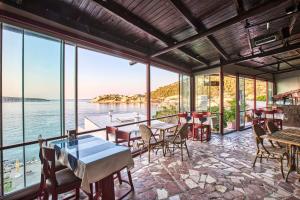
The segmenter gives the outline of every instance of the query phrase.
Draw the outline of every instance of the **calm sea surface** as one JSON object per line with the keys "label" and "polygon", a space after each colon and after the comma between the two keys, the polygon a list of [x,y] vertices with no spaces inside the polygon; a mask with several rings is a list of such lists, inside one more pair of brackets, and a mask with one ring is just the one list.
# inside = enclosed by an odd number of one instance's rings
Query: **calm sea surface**
{"label": "calm sea surface", "polygon": [[[24,141],[29,141],[36,140],[40,134],[45,138],[47,138],[61,135],[61,124],[60,101],[48,101],[44,102],[24,102],[24,115],[22,112],[22,102],[9,102],[3,103],[3,144],[6,145],[20,143]],[[107,115],[110,109],[115,113],[138,112],[145,115],[146,109],[145,104],[101,104],[89,103],[88,100],[80,100],[78,103],[78,123],[81,128],[84,128],[84,118],[90,116]],[[24,148],[22,147],[4,151],[4,160],[8,160],[5,162],[13,162],[17,159],[23,163],[23,150],[25,150],[25,155],[26,161],[37,159],[38,153],[38,145],[31,145]],[[75,106],[74,101],[68,100],[65,104],[65,121],[66,129],[75,129]],[[23,128],[26,136],[23,139]],[[23,121],[23,116],[25,120]]]}

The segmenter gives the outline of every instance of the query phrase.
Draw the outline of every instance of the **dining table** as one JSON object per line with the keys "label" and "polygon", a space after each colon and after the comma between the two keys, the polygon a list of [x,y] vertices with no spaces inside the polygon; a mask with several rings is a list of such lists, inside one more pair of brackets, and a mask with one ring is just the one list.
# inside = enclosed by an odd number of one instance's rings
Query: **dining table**
{"label": "dining table", "polygon": [[115,144],[97,137],[89,135],[85,135],[70,139],[63,139],[49,143],[49,145],[55,149],[58,161],[72,170],[76,176],[82,180],[81,189],[93,196],[91,186],[95,183],[102,186],[101,191],[96,189],[95,199],[101,195],[103,199],[115,200],[114,187],[114,182],[113,175],[120,170],[127,168],[128,171],[134,167],[134,162],[129,148],[125,146]]}
{"label": "dining table", "polygon": [[286,182],[288,179],[288,177],[291,172],[295,171],[299,174],[297,163],[296,161],[297,157],[298,150],[300,149],[300,131],[299,129],[295,129],[289,128],[287,129],[281,130],[274,132],[276,133],[266,135],[265,139],[269,140],[273,142],[277,142],[283,144],[285,144],[288,152],[289,154],[288,167],[289,169],[287,174],[285,178]]}

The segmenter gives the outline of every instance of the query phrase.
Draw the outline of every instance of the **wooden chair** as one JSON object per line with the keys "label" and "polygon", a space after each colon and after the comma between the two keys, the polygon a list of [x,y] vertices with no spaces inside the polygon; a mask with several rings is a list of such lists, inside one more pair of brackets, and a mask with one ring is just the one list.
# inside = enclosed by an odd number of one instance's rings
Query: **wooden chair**
{"label": "wooden chair", "polygon": [[193,129],[192,134],[193,140],[198,139],[199,131],[200,129],[200,140],[203,141],[203,135],[206,134],[206,140],[209,141],[210,137],[210,125],[205,124],[201,121],[208,116],[201,113],[192,113],[192,125]]}
{"label": "wooden chair", "polygon": [[77,130],[75,129],[71,129],[73,130],[67,130],[67,134],[68,138],[73,138],[73,139],[77,138]]}
{"label": "wooden chair", "polygon": [[[41,171],[40,183],[39,187],[39,191],[38,196],[41,197],[42,197],[44,193],[44,189],[46,186],[45,175],[44,177],[43,168]],[[42,149],[45,143],[45,140],[41,138],[38,139],[39,147],[39,156],[41,164],[42,168],[43,166],[44,159],[43,156]],[[55,162],[55,172],[62,170],[66,168],[67,167],[63,165],[59,162]]]}
{"label": "wooden chair", "polygon": [[[277,127],[281,130],[283,130],[283,119],[277,118],[275,118],[275,115],[273,121]],[[274,115],[279,114],[280,114],[284,115],[283,111],[279,108],[274,111]]]}
{"label": "wooden chair", "polygon": [[[279,131],[279,129],[277,125],[274,125],[276,124],[272,121],[267,121],[266,126],[267,126],[267,130],[269,134],[272,134],[278,131]],[[276,142],[276,145],[281,148],[285,148],[287,146],[284,144],[282,144],[278,142]],[[272,141],[269,142],[273,145]]]}
{"label": "wooden chair", "polygon": [[259,156],[260,158],[260,162],[262,162],[262,158],[266,158],[268,160],[269,158],[276,159],[280,162],[281,173],[284,179],[283,164],[283,160],[285,156],[288,160],[288,153],[282,148],[276,148],[272,146],[265,146],[263,136],[267,134],[266,133],[264,129],[258,124],[256,124],[252,126],[254,136],[255,136],[256,143],[257,147],[257,151],[255,159],[253,163],[253,167],[255,167],[256,161]]}
{"label": "wooden chair", "polygon": [[[128,147],[130,147],[130,141],[128,137],[128,134],[122,131],[118,130],[118,128],[116,127],[110,126],[106,126],[106,140],[109,141],[109,134],[111,134],[115,136],[115,141],[113,142],[117,144],[121,144],[125,142],[126,142]],[[122,169],[116,172],[119,183],[120,184],[122,184],[124,182],[130,185],[131,187],[130,191],[124,195],[125,197],[128,193],[129,195],[129,192],[134,191],[134,188],[131,176],[131,172],[127,169],[128,181],[122,179],[121,175],[121,171],[124,169]]]}
{"label": "wooden chair", "polygon": [[45,179],[44,198],[44,199],[48,199],[50,194],[51,194],[52,198],[52,200],[57,200],[58,198],[58,194],[61,194],[75,189],[76,193],[75,194],[75,198],[79,200],[79,195],[81,183],[81,179],[80,179],[74,175],[73,171],[67,168],[62,170],[56,171],[55,166],[56,161],[55,156],[55,152],[54,148],[47,147],[43,147],[42,149],[43,159],[43,171]]}
{"label": "wooden chair", "polygon": [[258,124],[264,126],[265,120],[265,118],[263,116],[263,110],[259,109],[258,110],[254,109],[253,110],[253,119],[252,124],[255,125],[253,124]]}
{"label": "wooden chair", "polygon": [[141,135],[141,139],[142,139],[140,143],[138,143],[138,146],[147,147],[148,151],[148,161],[150,164],[150,154],[151,150],[157,149],[156,150],[162,149],[163,151],[163,155],[165,155],[164,148],[164,138],[156,138],[153,133],[151,129],[147,126],[143,124],[142,123],[139,127],[139,130]]}
{"label": "wooden chair", "polygon": [[175,148],[180,148],[181,150],[181,159],[183,162],[183,144],[186,149],[188,156],[189,157],[190,157],[186,142],[188,138],[189,129],[189,125],[186,123],[182,125],[176,133],[175,136],[166,138],[165,141],[166,145],[166,149],[169,149],[169,144],[172,144],[173,152],[174,154]]}
{"label": "wooden chair", "polygon": [[179,113],[177,114],[178,122],[179,127],[180,126],[184,123],[187,123],[188,121],[187,122],[188,118],[188,113],[186,112],[182,112],[184,113]]}
{"label": "wooden chair", "polygon": [[109,141],[109,135],[113,135],[114,137],[114,142],[117,144],[121,144],[128,143],[126,144],[129,148],[131,146],[130,143],[130,141],[129,134],[123,131],[119,130],[118,129],[118,128],[111,126],[106,126],[106,140]]}

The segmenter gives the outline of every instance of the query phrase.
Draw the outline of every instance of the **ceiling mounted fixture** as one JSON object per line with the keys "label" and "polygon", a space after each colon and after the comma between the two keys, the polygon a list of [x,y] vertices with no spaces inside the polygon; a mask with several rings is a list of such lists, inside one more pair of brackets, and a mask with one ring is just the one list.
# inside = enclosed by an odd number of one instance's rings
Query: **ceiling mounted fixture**
{"label": "ceiling mounted fixture", "polygon": [[286,8],[286,13],[287,15],[300,11],[300,3],[298,3],[298,5],[295,4]]}

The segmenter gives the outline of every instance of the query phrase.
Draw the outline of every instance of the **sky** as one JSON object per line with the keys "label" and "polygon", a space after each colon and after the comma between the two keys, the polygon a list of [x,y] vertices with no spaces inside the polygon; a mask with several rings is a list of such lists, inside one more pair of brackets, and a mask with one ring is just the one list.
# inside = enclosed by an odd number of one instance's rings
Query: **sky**
{"label": "sky", "polygon": [[[146,90],[146,65],[140,63],[130,66],[128,60],[81,48],[78,48],[78,99],[88,99],[105,94],[122,94],[127,95],[140,94],[144,94]],[[24,97],[55,99],[60,98],[61,53],[61,47],[60,42],[52,39],[46,39],[25,31],[24,40]],[[3,96],[9,96],[20,97],[22,94],[22,33],[5,29],[4,28],[3,35]],[[75,95],[75,46],[65,45],[65,95],[67,99],[73,99]],[[178,81],[178,74],[176,73],[160,69],[155,67],[151,67],[151,87],[153,91],[158,87]]]}

